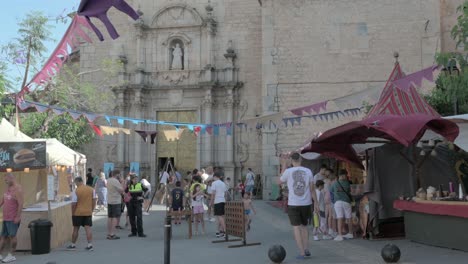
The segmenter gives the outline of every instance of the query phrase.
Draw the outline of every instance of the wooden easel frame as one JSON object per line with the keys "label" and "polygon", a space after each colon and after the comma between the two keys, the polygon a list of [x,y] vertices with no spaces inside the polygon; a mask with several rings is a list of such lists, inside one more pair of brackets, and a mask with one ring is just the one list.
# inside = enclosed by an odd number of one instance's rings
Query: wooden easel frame
{"label": "wooden easel frame", "polygon": [[[167,184],[164,185],[164,191],[161,187],[160,182],[162,175],[159,177],[158,178],[157,184],[158,188],[155,188],[150,203],[150,205],[146,211],[149,212],[149,211],[153,205],[154,199],[157,193],[161,191],[163,191],[163,199],[165,199],[166,208],[168,208],[168,198],[167,200],[168,191]],[[163,167],[163,169],[162,171],[166,171],[169,169],[171,170],[169,171],[175,175],[175,171],[174,167],[171,162],[170,158],[169,157]],[[161,171],[159,171],[158,170],[158,175],[159,175]]]}

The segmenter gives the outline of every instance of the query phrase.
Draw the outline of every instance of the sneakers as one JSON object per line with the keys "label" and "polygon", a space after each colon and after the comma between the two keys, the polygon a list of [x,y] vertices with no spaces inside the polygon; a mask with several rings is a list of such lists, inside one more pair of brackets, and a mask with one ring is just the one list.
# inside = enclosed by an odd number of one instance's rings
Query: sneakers
{"label": "sneakers", "polygon": [[149,213],[145,211],[146,212],[141,213],[146,216],[147,216],[151,215]]}
{"label": "sneakers", "polygon": [[339,235],[338,235],[334,238],[334,241],[343,241],[343,236]]}
{"label": "sneakers", "polygon": [[322,238],[324,240],[330,240],[334,238],[328,235],[323,235]]}
{"label": "sneakers", "polygon": [[354,237],[354,235],[350,233],[349,233],[345,235],[344,234],[343,238],[348,239],[353,239]]}
{"label": "sneakers", "polygon": [[89,245],[84,249],[88,251],[93,251],[94,249],[92,245]]}
{"label": "sneakers", "polygon": [[68,250],[73,251],[71,250],[76,250],[76,246],[74,245],[69,245],[65,248]]}
{"label": "sneakers", "polygon": [[316,235],[313,236],[314,241],[319,241],[320,240],[318,236]]}
{"label": "sneakers", "polygon": [[306,249],[305,252],[305,257],[310,257],[311,255],[310,251]]}
{"label": "sneakers", "polygon": [[225,233],[223,232],[217,232],[216,235],[217,238],[224,238],[225,237]]}
{"label": "sneakers", "polygon": [[208,220],[211,222],[215,222],[216,221],[215,218],[213,218],[213,217]]}
{"label": "sneakers", "polygon": [[9,254],[4,258],[2,259],[2,263],[7,263],[11,262],[16,261],[16,257],[10,254]]}
{"label": "sneakers", "polygon": [[139,234],[138,237],[141,237],[144,238],[148,236],[145,234]]}

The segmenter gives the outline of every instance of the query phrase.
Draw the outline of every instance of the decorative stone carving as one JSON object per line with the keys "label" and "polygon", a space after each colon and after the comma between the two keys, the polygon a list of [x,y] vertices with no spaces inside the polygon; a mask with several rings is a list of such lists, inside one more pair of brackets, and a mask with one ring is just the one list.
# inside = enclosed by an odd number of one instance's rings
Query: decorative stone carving
{"label": "decorative stone carving", "polygon": [[202,102],[202,106],[205,108],[211,108],[213,105],[213,101],[212,96],[211,89],[207,89],[205,93],[205,96]]}
{"label": "decorative stone carving", "polygon": [[106,145],[106,157],[108,161],[113,161],[117,159],[117,146],[116,144]]}
{"label": "decorative stone carving", "polygon": [[190,71],[182,71],[178,70],[180,71],[170,71],[162,73],[163,79],[168,80],[171,84],[175,85],[179,84],[185,80],[189,78]]}
{"label": "decorative stone carving", "polygon": [[187,5],[175,4],[177,5],[172,5],[162,9],[154,16],[152,25],[157,28],[183,27],[194,26],[202,26],[203,20],[199,13],[193,8],[189,8]]}
{"label": "decorative stone carving", "polygon": [[279,59],[278,48],[274,47],[276,48],[272,48],[270,54],[272,58],[272,64],[275,65],[277,64]]}
{"label": "decorative stone carving", "polygon": [[227,67],[234,67],[234,62],[237,56],[233,48],[233,45],[232,40],[229,40],[227,46],[226,52],[224,55],[225,58],[227,59],[228,63]]}
{"label": "decorative stone carving", "polygon": [[226,96],[224,102],[225,107],[228,108],[232,108],[234,104],[233,89],[229,87],[226,91]]}

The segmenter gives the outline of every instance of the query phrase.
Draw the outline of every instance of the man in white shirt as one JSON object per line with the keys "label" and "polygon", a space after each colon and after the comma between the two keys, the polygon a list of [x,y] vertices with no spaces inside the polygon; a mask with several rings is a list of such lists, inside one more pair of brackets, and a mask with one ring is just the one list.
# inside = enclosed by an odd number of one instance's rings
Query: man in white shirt
{"label": "man in white shirt", "polygon": [[221,176],[219,172],[213,174],[214,181],[211,186],[212,194],[211,205],[214,205],[214,214],[218,221],[218,231],[215,235],[219,238],[225,237],[225,221],[224,217],[225,213],[225,197],[226,187],[225,183],[220,180]]}
{"label": "man in white shirt", "polygon": [[206,173],[205,169],[201,169],[201,174],[202,182],[205,183],[209,177],[210,176]]}
{"label": "man in white shirt", "polygon": [[160,174],[160,184],[166,185],[168,181],[169,177],[169,175],[167,171],[162,171]]}
{"label": "man in white shirt", "polygon": [[288,202],[288,214],[290,222],[293,227],[295,240],[299,248],[300,253],[297,257],[297,259],[303,259],[306,257],[310,257],[309,244],[309,232],[307,226],[312,216],[312,201],[314,201],[315,211],[319,211],[313,179],[312,172],[307,168],[301,166],[301,156],[297,153],[293,153],[291,156],[293,167],[286,169],[280,178],[280,183],[286,183],[289,191]]}

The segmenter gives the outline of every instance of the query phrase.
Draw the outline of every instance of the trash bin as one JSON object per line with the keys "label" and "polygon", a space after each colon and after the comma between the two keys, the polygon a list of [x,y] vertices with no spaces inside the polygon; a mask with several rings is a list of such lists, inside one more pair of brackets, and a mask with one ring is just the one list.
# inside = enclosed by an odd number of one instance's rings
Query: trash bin
{"label": "trash bin", "polygon": [[52,222],[46,219],[36,219],[38,220],[31,221],[28,226],[30,230],[31,242],[31,251],[33,255],[46,254],[50,253],[51,235],[51,229],[53,225]]}

